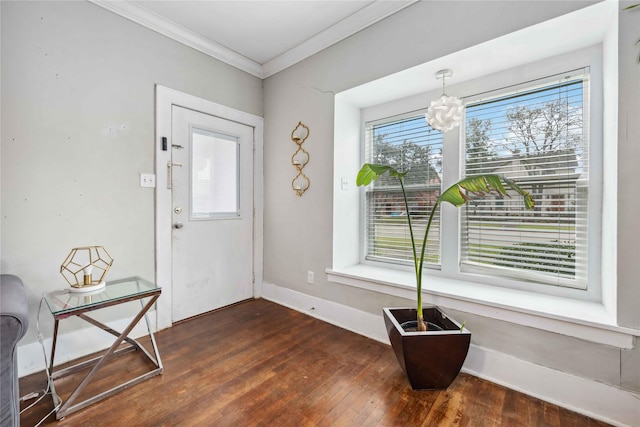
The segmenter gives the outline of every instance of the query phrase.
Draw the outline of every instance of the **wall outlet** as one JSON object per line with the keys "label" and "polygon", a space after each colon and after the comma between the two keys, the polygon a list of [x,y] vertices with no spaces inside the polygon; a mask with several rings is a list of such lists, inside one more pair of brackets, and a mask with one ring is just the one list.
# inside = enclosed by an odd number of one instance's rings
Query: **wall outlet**
{"label": "wall outlet", "polygon": [[308,276],[307,280],[309,284],[314,284],[314,272],[312,271],[308,271]]}
{"label": "wall outlet", "polygon": [[141,173],[140,176],[140,187],[147,187],[154,188],[156,185],[156,178],[155,174]]}

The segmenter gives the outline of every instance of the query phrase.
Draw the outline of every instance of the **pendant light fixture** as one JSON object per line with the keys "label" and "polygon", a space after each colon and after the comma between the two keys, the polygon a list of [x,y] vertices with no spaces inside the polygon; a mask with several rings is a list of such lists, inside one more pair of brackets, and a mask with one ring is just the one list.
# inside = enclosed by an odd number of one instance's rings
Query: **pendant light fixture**
{"label": "pendant light fixture", "polygon": [[435,75],[436,79],[442,79],[442,94],[440,98],[432,101],[425,115],[425,119],[430,126],[435,129],[444,132],[448,131],[458,126],[461,120],[464,108],[462,101],[459,98],[448,96],[444,93],[445,83],[445,78],[453,76],[450,69],[439,70]]}

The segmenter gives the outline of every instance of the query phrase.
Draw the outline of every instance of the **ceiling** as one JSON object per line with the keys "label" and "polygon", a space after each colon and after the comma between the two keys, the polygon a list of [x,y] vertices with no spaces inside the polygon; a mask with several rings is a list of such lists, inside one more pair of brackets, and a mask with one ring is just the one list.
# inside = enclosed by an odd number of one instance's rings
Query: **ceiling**
{"label": "ceiling", "polygon": [[134,0],[117,1],[103,0],[88,0],[93,3],[218,59],[261,78],[266,78],[371,25],[412,4],[415,0],[237,0]]}

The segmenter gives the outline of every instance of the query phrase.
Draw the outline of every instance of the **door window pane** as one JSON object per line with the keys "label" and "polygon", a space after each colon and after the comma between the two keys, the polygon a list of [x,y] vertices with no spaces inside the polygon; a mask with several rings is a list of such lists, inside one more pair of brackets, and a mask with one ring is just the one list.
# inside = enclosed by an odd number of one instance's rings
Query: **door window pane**
{"label": "door window pane", "polygon": [[197,128],[191,128],[191,148],[192,154],[191,169],[191,219],[205,219],[225,217],[237,217],[239,213],[239,142],[237,137]]}

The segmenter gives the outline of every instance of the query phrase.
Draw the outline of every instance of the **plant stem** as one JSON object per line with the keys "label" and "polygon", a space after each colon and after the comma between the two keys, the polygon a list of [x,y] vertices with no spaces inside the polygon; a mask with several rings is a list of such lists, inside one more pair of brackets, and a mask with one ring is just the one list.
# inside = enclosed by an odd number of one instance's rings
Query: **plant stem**
{"label": "plant stem", "polygon": [[429,218],[422,243],[421,254],[419,259],[417,284],[418,292],[417,298],[418,302],[418,330],[422,330],[426,331],[428,329],[427,325],[424,321],[422,303],[422,272],[424,260],[424,256],[427,244],[428,236],[431,225],[436,211],[440,203],[440,199],[438,198],[431,210]]}
{"label": "plant stem", "polygon": [[402,177],[399,178],[402,191],[408,222],[411,240],[414,264],[414,268],[416,276],[417,298],[417,315],[418,331],[426,331],[428,328],[424,320],[422,304],[422,272],[424,261],[424,256],[427,244],[429,231],[437,208],[440,203],[440,199],[437,200],[431,210],[424,236],[422,244],[420,257],[417,256],[417,252],[412,225],[409,205],[408,202]]}
{"label": "plant stem", "polygon": [[[410,210],[408,202],[402,177],[399,177],[405,208],[407,215],[408,224],[409,228],[412,247],[414,266],[414,270],[416,273],[416,282],[419,289],[421,280],[421,275],[418,269],[419,265],[419,261],[417,257],[417,251],[414,236],[411,219]],[[421,308],[418,304],[419,315],[421,315]],[[418,295],[419,300],[421,295]]]}

